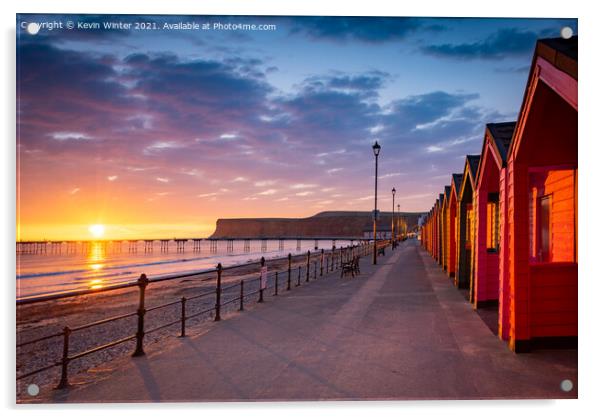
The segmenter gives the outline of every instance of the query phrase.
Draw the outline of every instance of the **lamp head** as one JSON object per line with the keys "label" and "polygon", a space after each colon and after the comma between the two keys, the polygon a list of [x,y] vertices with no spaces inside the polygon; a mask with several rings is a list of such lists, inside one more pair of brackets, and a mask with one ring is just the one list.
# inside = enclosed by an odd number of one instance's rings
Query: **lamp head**
{"label": "lamp head", "polygon": [[378,156],[380,152],[381,148],[381,147],[376,140],[373,146],[372,145],[373,151],[375,156]]}

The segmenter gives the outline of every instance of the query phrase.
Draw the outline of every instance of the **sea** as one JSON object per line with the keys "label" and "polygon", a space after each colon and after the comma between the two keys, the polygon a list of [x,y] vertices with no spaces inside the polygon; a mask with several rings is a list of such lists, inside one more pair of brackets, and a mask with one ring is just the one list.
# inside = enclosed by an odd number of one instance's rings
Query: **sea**
{"label": "sea", "polygon": [[[290,253],[294,255],[317,249],[332,249],[333,240],[301,240],[299,248],[297,240],[251,240],[246,243],[242,240],[226,241],[213,241],[218,246],[212,248],[209,240],[199,241],[196,245],[190,240],[184,244],[184,249],[178,249],[176,241],[169,241],[166,247],[161,248],[160,241],[154,241],[151,248],[145,241],[132,242],[132,248],[128,242],[102,242],[46,244],[44,250],[32,251],[18,251],[16,259],[16,292],[17,300],[33,297],[62,294],[73,291],[89,289],[97,289],[111,285],[134,282],[144,273],[150,280],[161,278],[169,275],[182,274],[212,270],[220,263],[225,267],[240,265],[260,260],[264,256],[266,260],[285,257]],[[337,248],[352,244],[346,240],[336,240]]]}

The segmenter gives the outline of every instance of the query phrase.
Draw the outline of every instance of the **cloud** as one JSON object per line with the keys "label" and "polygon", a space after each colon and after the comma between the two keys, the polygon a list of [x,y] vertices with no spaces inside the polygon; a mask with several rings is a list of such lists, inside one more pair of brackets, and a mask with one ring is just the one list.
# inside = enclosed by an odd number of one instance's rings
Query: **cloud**
{"label": "cloud", "polygon": [[267,190],[257,193],[259,195],[264,196],[273,195],[277,193],[277,190],[275,189],[267,189]]}
{"label": "cloud", "polygon": [[338,168],[333,168],[326,170],[326,173],[330,175],[343,170],[343,168],[337,167]]}
{"label": "cloud", "polygon": [[403,174],[400,172],[393,172],[395,173],[390,173],[384,174],[380,176],[379,175],[379,179],[383,179],[388,178],[401,176]]}
{"label": "cloud", "polygon": [[225,140],[232,140],[237,139],[239,138],[238,134],[234,133],[224,133],[219,136],[220,139]]}
{"label": "cloud", "polygon": [[218,193],[214,192],[210,192],[212,193],[206,193],[197,195],[198,198],[206,198],[213,197],[218,195]]}
{"label": "cloud", "polygon": [[428,45],[421,48],[422,52],[428,55],[459,60],[484,59],[498,59],[513,55],[528,55],[532,54],[534,46],[541,33],[530,31],[521,30],[514,28],[504,28],[497,31],[483,40],[470,43]]}
{"label": "cloud", "polygon": [[56,132],[49,135],[55,140],[62,141],[74,140],[76,141],[85,140],[89,140],[93,139],[92,137],[84,133],[76,132]]}
{"label": "cloud", "polygon": [[118,176],[116,175],[111,175],[107,177],[107,180],[112,182],[118,179]]}
{"label": "cloud", "polygon": [[304,191],[306,192],[301,192],[295,193],[295,196],[303,197],[308,196],[313,194],[313,192],[311,191]]}
{"label": "cloud", "polygon": [[297,183],[299,184],[294,184],[289,187],[292,189],[296,189],[294,190],[302,189],[315,188],[319,186],[316,184],[311,184]]}
{"label": "cloud", "polygon": [[437,30],[441,29],[428,25],[424,25],[420,19],[403,17],[296,17],[293,21],[292,34],[302,34],[313,39],[341,42],[352,41],[359,41],[373,44],[387,42],[397,42],[405,39],[411,34],[421,29],[428,30]]}
{"label": "cloud", "polygon": [[153,143],[145,148],[142,153],[149,154],[166,150],[181,148],[183,145],[175,141],[159,141]]}
{"label": "cloud", "polygon": [[170,180],[168,178],[160,177],[156,177],[156,180],[159,182],[164,183],[168,183]]}
{"label": "cloud", "polygon": [[317,157],[322,158],[328,156],[344,154],[346,151],[346,149],[342,148],[340,149],[328,152],[323,152],[316,155]]}
{"label": "cloud", "polygon": [[73,195],[77,194],[80,190],[81,189],[76,187],[69,191],[69,194]]}
{"label": "cloud", "polygon": [[254,184],[255,187],[263,187],[270,186],[276,183],[276,181],[274,180],[263,180],[261,181],[256,181]]}

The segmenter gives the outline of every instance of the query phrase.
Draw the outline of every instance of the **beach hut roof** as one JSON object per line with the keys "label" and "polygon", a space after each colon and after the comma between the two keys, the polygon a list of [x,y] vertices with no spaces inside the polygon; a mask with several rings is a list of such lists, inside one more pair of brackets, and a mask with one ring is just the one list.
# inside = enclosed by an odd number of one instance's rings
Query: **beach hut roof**
{"label": "beach hut roof", "polygon": [[[539,59],[547,62],[576,81],[578,78],[578,37],[574,36],[568,39],[560,38],[553,38],[539,39],[536,44],[529,74],[527,86],[525,90],[521,107],[519,113],[519,118],[518,125],[514,132],[510,146],[508,150],[509,154],[513,152],[518,148],[522,131],[522,123],[524,116],[528,110],[530,100],[529,95],[533,93],[532,85],[540,78],[539,72],[541,71],[540,67],[537,63]],[[576,108],[576,97],[569,97],[569,103]],[[550,80],[554,82],[558,80]]]}
{"label": "beach hut roof", "polygon": [[577,80],[578,47],[578,36],[574,36],[568,39],[560,38],[549,38],[538,40],[535,55],[541,57],[559,69],[570,75]]}
{"label": "beach hut roof", "polygon": [[504,165],[506,161],[507,152],[509,148],[515,128],[517,122],[513,121],[514,122],[492,123],[486,124],[486,129],[488,130],[493,141],[499,156]]}
{"label": "beach hut roof", "polygon": [[470,171],[470,175],[472,176],[473,182],[476,178],[476,176],[480,159],[480,155],[467,155],[467,160]]}
{"label": "beach hut roof", "polygon": [[445,186],[444,192],[445,196],[445,200],[449,201],[451,190],[451,186]]}
{"label": "beach hut roof", "polygon": [[451,184],[456,194],[456,196],[459,195],[463,174],[459,173],[455,173],[453,174],[452,175],[452,182]]}
{"label": "beach hut roof", "polygon": [[464,171],[462,177],[461,185],[459,189],[458,198],[460,200],[462,199],[468,187],[470,187],[471,192],[476,186],[476,175],[480,159],[480,155],[467,155],[465,160]]}

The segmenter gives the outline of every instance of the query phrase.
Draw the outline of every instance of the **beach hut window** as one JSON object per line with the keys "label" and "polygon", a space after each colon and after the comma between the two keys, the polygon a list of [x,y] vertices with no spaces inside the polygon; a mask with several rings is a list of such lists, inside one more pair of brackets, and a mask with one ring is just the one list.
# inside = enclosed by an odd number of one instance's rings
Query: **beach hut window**
{"label": "beach hut window", "polygon": [[472,235],[473,229],[473,213],[472,206],[471,204],[467,204],[466,215],[467,222],[466,223],[466,244],[471,244],[473,233]]}
{"label": "beach hut window", "polygon": [[542,170],[530,174],[531,195],[529,207],[530,237],[530,261],[535,262],[575,262],[576,258],[575,254],[576,246],[575,240],[576,236],[575,230],[576,218],[575,179],[576,175],[575,170],[559,169],[561,170]]}
{"label": "beach hut window", "polygon": [[494,252],[498,251],[499,243],[499,193],[491,193],[488,195],[487,210],[487,250],[490,252]]}

